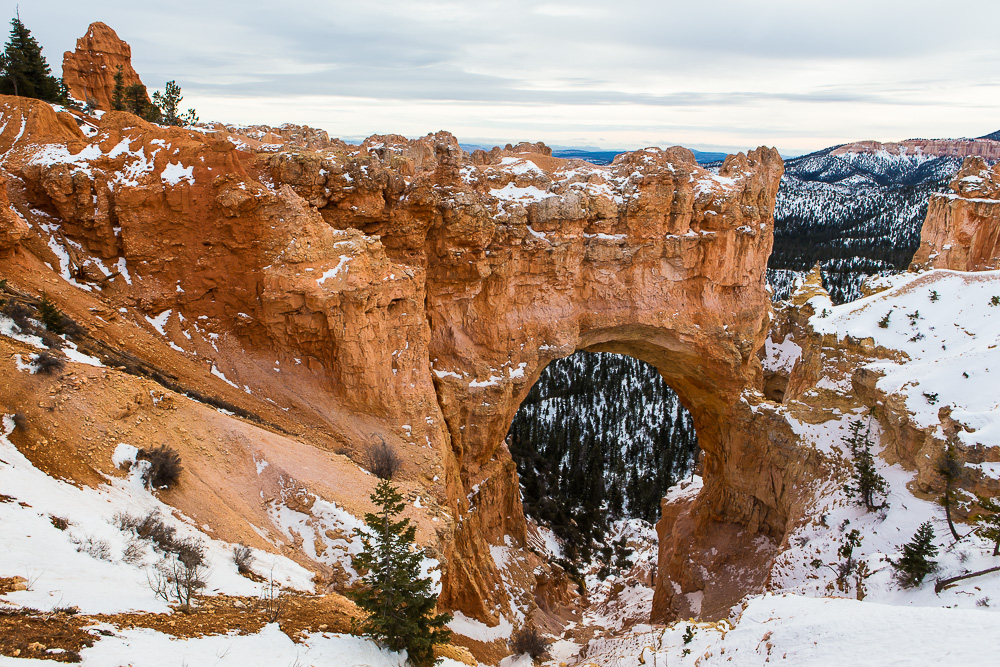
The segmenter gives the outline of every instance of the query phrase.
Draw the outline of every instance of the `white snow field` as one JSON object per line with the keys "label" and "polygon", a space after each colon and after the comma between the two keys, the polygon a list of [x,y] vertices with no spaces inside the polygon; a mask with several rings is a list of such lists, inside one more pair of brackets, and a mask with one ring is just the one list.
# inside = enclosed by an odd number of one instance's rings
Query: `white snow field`
{"label": "white snow field", "polygon": [[[406,654],[381,649],[372,642],[355,636],[330,633],[309,633],[302,643],[295,643],[274,624],[268,624],[257,633],[248,635],[217,635],[188,639],[177,639],[151,629],[131,629],[118,632],[116,636],[104,638],[81,651],[82,667],[193,667],[210,666],[227,667],[325,667],[329,666],[356,667],[404,667]],[[61,664],[43,660],[12,658],[0,656],[0,667],[24,667]],[[439,667],[464,667],[462,663],[444,658]]]}

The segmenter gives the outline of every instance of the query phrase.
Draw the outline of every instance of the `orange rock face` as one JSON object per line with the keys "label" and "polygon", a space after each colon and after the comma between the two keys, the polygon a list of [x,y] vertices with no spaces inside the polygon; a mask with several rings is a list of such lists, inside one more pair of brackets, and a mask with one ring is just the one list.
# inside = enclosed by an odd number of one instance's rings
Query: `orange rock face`
{"label": "orange rock face", "polygon": [[[656,608],[661,618],[686,610],[666,581],[684,581],[685,592],[708,586],[692,550],[761,572],[716,588],[710,605],[720,610],[759,584],[766,566],[743,558],[746,544],[780,540],[792,499],[779,474],[789,455],[774,444],[772,419],[742,398],[762,381],[757,352],[768,330],[771,307],[763,276],[773,237],[772,210],[784,164],[776,151],[763,148],[728,158],[716,175],[701,168],[685,148],[649,149],[621,155],[608,167],[550,157],[545,147],[526,145],[467,156],[447,132],[412,140],[392,135],[371,137],[359,147],[335,142],[313,151],[287,142],[314,134],[290,131],[283,149],[256,150],[226,130],[200,132],[158,127],[121,112],[106,113],[92,139],[46,105],[32,104],[23,122],[23,136],[5,130],[0,139],[8,170],[17,180],[11,198],[39,235],[21,242],[22,250],[59,263],[49,250],[65,238],[76,257],[63,275],[92,286],[94,297],[153,317],[162,313],[204,326],[240,352],[227,358],[226,380],[290,405],[313,424],[335,424],[350,448],[383,437],[418,462],[405,471],[450,517],[436,524],[436,548],[445,563],[441,604],[489,622],[546,587],[537,582],[508,580],[491,554],[491,545],[526,551],[526,530],[515,467],[502,440],[522,399],[548,362],[580,350],[628,353],[656,366],[692,413],[702,446],[705,487],[696,504],[670,519],[674,530],[663,539]],[[6,118],[17,112],[10,99],[1,101]]]}
{"label": "orange rock face", "polygon": [[949,269],[963,271],[991,270],[1000,267],[1000,166],[989,167],[982,158],[974,157],[965,160],[960,170],[951,183],[952,193],[932,195],[921,233],[921,243],[912,261],[911,269]]}
{"label": "orange rock face", "polygon": [[117,36],[114,30],[102,22],[95,22],[90,25],[86,34],[77,41],[76,50],[72,52],[66,51],[63,58],[63,78],[72,97],[85,102],[93,108],[107,111],[112,109],[111,103],[115,83],[114,79],[119,67],[122,72],[125,87],[137,84],[142,85],[140,78],[131,63],[131,47]]}

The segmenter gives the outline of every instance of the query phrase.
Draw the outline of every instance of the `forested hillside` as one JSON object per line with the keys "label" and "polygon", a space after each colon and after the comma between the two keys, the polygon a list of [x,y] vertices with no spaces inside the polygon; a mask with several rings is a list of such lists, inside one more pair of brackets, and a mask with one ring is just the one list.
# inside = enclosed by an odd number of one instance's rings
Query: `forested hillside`
{"label": "forested hillside", "polygon": [[774,250],[769,262],[769,281],[774,289],[776,301],[785,298],[790,294],[795,277],[819,262],[823,268],[824,282],[836,304],[850,301],[860,297],[860,284],[868,275],[897,272],[905,269],[917,247],[931,192],[944,191],[961,164],[961,158],[949,157],[936,158],[919,154],[894,155],[887,152],[833,154],[831,149],[788,160],[776,202]]}
{"label": "forested hillside", "polygon": [[528,515],[549,526],[564,541],[567,558],[589,561],[613,519],[628,517],[653,522],[658,518],[660,499],[675,481],[689,473],[697,442],[691,418],[655,368],[634,358],[613,354],[580,352],[551,363],[531,390],[509,429],[508,442],[520,474],[524,506]]}

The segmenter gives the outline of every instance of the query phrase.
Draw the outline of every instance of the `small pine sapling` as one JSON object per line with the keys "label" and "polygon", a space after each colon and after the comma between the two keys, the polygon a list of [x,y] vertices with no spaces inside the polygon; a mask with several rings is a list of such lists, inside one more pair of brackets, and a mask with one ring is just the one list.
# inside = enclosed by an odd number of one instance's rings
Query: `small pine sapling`
{"label": "small pine sapling", "polygon": [[435,613],[437,597],[433,591],[431,579],[421,576],[422,549],[415,548],[415,528],[407,519],[393,520],[404,508],[403,498],[387,479],[383,479],[370,498],[379,511],[365,515],[366,528],[354,531],[362,542],[362,551],[352,558],[352,566],[362,574],[360,586],[349,595],[367,615],[355,628],[390,650],[406,650],[411,667],[429,667],[436,663],[432,646],[449,640],[450,632],[446,627],[452,615]]}
{"label": "small pine sapling", "polygon": [[932,290],[930,294],[930,301],[935,302],[939,300],[940,296],[937,290]]}
{"label": "small pine sapling", "polygon": [[1000,305],[1000,296],[994,296],[991,297],[989,304],[991,306],[996,306]]}
{"label": "small pine sapling", "polygon": [[38,305],[38,311],[40,319],[47,330],[57,335],[61,335],[65,331],[64,318],[64,314],[47,295],[44,291]]}
{"label": "small pine sapling", "polygon": [[879,320],[878,325],[882,329],[888,328],[892,311],[890,311],[885,314],[885,316]]}
{"label": "small pine sapling", "polygon": [[928,404],[932,405],[937,403],[939,399],[939,394],[936,392],[923,392],[923,395]]}
{"label": "small pine sapling", "polygon": [[993,557],[1000,555],[1000,503],[993,499],[982,496],[977,496],[979,505],[983,512],[977,515],[974,520],[977,525],[977,533],[984,538],[994,542]]}
{"label": "small pine sapling", "polygon": [[934,532],[930,521],[925,521],[918,529],[909,543],[902,547],[902,555],[897,561],[890,561],[896,572],[896,578],[902,587],[909,588],[919,586],[927,575],[935,569],[937,564],[932,558],[937,554],[938,548],[933,544]]}
{"label": "small pine sapling", "polygon": [[[888,487],[885,478],[878,472],[871,449],[873,445],[870,435],[870,424],[862,435],[861,429],[865,426],[861,420],[853,420],[849,428],[849,435],[844,437],[844,441],[849,447],[854,460],[853,465],[854,469],[851,479],[851,483],[843,485],[844,490],[855,497],[856,501],[870,512],[885,507],[887,503],[886,498]],[[882,498],[882,502],[878,502],[878,498]]]}

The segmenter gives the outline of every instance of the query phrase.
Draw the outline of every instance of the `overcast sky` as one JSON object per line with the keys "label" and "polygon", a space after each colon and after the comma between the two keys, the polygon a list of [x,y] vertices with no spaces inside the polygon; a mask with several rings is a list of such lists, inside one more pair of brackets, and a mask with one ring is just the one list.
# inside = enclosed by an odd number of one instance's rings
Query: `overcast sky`
{"label": "overcast sky", "polygon": [[[133,64],[150,90],[174,78],[203,120],[249,123],[305,123],[349,139],[382,132],[416,136],[446,128],[467,144],[542,140],[551,145],[633,148],[679,144],[702,150],[743,150],[765,143],[791,155],[858,139],[977,136],[1000,129],[1000,49],[994,29],[1000,22],[1000,1],[969,0],[948,10],[946,2],[917,0],[694,0],[555,0],[551,2],[472,0],[284,0],[201,1],[21,0],[20,17],[41,44],[54,73],[61,73],[62,52],[73,49],[92,21],[104,21],[132,46]],[[11,18],[17,3],[0,0]]]}

